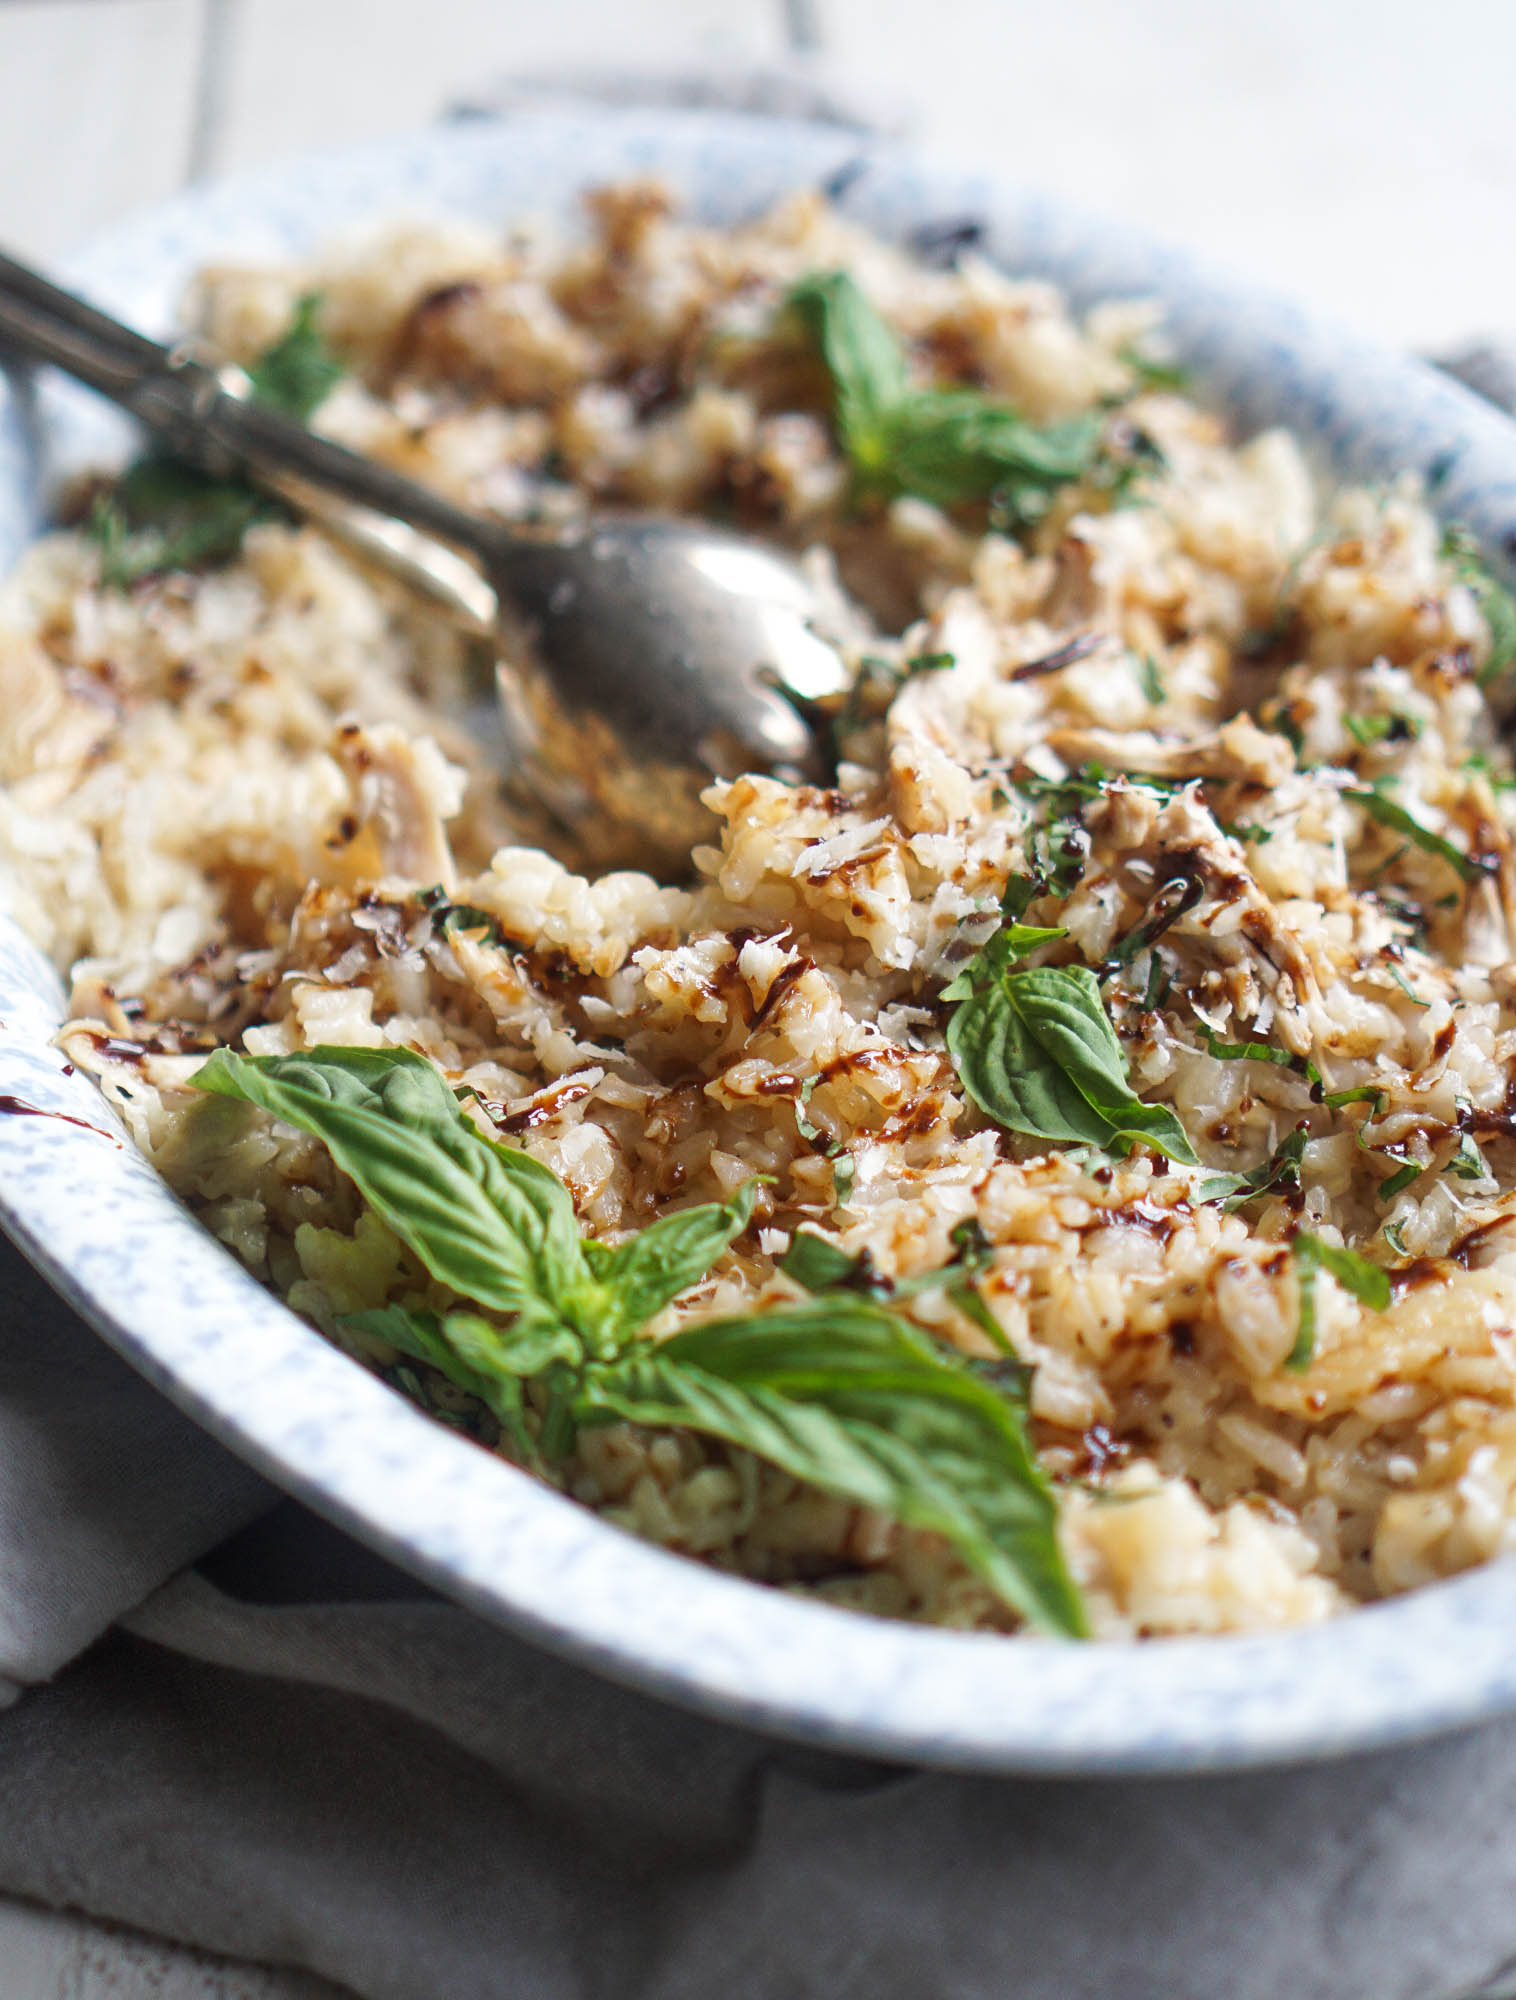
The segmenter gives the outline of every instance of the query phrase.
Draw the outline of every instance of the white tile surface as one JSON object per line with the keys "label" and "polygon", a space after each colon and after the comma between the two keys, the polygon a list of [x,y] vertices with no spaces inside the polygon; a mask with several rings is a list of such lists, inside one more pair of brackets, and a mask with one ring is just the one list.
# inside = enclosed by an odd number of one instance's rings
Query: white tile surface
{"label": "white tile surface", "polygon": [[477,97],[505,75],[570,65],[654,68],[771,60],[782,47],[782,16],[774,0],[553,0],[551,5],[491,4],[484,0],[276,0],[223,0],[229,7],[225,118],[209,154],[218,172],[288,153],[360,140],[426,124],[450,103]]}
{"label": "white tile surface", "polygon": [[1516,64],[1516,6],[1501,0],[1269,0],[1057,0],[814,0],[826,60],[842,75],[914,110],[914,130],[925,140],[1159,229],[1381,334],[1412,345],[1449,345],[1476,328],[1516,330],[1516,265],[1507,253],[1516,216],[1516,120],[1510,112]]}
{"label": "white tile surface", "polygon": [[201,0],[0,0],[0,241],[25,254],[46,256],[103,228],[119,214],[171,192],[182,183],[188,158],[201,34]]}

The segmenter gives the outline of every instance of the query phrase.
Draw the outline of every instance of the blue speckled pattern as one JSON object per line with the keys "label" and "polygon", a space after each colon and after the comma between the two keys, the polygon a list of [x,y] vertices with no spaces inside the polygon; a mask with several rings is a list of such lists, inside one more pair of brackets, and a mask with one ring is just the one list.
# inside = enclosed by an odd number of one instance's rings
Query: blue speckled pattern
{"label": "blue speckled pattern", "polygon": [[[193,1416],[291,1492],[464,1603],[612,1676],[738,1721],[832,1745],[965,1768],[1057,1774],[1215,1769],[1328,1755],[1440,1730],[1516,1706],[1516,1565],[1506,1562],[1329,1624],[1270,1636],[1087,1647],[919,1629],[846,1613],[729,1578],[640,1543],[423,1417],[291,1315],[193,1222],[122,1136],[105,1104],[50,1045],[63,998],[51,968],[0,918],[0,1094],[66,1117],[0,1116],[0,1215],[11,1234],[109,1340]],[[1443,379],[1127,231],[992,180],[873,146],[847,197],[849,210],[888,233],[970,214],[989,221],[988,252],[1012,268],[1052,276],[1082,301],[1118,294],[1160,295],[1179,349],[1244,425],[1289,422],[1315,441],[1328,470],[1359,478],[1446,467],[1442,501],[1507,561],[1516,548],[1516,427]],[[609,114],[536,113],[290,166],[183,198],[143,216],[71,263],[76,283],[148,330],[167,328],[182,283],[197,263],[230,255],[298,253],[341,223],[400,212],[458,212],[495,223],[520,212],[562,210],[584,184],[622,173],[663,172],[709,217],[736,218],[861,156],[856,138],[816,128],[706,114]],[[107,451],[120,433],[82,393],[48,382],[31,409],[0,389],[0,561],[8,564],[37,525],[36,494],[55,472]]]}

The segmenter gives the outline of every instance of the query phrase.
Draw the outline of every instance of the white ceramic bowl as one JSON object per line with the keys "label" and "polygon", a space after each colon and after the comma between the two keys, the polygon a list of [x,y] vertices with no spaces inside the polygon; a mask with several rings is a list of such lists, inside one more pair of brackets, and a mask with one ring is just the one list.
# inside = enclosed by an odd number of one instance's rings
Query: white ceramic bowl
{"label": "white ceramic bowl", "polygon": [[[103,1335],[194,1417],[288,1490],[460,1601],[612,1676],[729,1718],[840,1747],[989,1771],[1191,1771],[1329,1754],[1436,1731],[1516,1705],[1516,1568],[1506,1562],[1323,1626],[1254,1637],[1087,1646],[920,1629],[857,1616],[733,1579],[640,1543],[422,1416],[286,1311],[192,1220],[115,1130],[103,1103],[51,1046],[63,999],[52,969],[0,918],[0,1095],[87,1122],[0,1115],[0,1220]],[[197,263],[235,253],[289,255],[353,219],[421,209],[502,221],[516,213],[566,208],[587,183],[656,169],[712,219],[733,219],[859,159],[847,207],[889,235],[964,216],[986,223],[985,249],[1010,268],[1053,276],[1078,298],[1156,293],[1181,351],[1243,427],[1283,420],[1309,438],[1330,473],[1369,478],[1442,468],[1441,500],[1499,555],[1516,551],[1516,427],[1416,363],[1373,349],[1293,308],[1049,200],[824,129],[710,114],[531,114],[285,167],[182,197],[123,226],[68,267],[77,284],[148,330],[167,330],[181,285]],[[34,403],[0,399],[0,561],[8,563],[39,523],[37,496],[50,466],[108,450],[113,428],[83,394],[48,384]]]}

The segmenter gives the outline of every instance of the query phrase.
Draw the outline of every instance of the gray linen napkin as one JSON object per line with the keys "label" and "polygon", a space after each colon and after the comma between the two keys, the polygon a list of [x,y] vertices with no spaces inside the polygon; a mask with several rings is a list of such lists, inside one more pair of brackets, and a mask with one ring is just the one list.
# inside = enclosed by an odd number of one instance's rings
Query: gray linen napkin
{"label": "gray linen napkin", "polygon": [[14,1697],[19,1685],[47,1677],[174,1571],[274,1502],[274,1492],[248,1469],[213,1445],[61,1305],[46,1283],[0,1238],[0,1704]]}
{"label": "gray linen napkin", "polygon": [[1294,1773],[1164,1783],[1013,1783],[919,1773],[788,1747],[663,1707],[541,1653],[439,1599],[288,1501],[264,1513],[269,1491],[135,1379],[0,1245],[0,1669],[17,1682],[45,1674],[198,1550],[221,1545],[153,1592],[83,1654],[0,1716],[0,1889],[251,1960],[305,1968],[371,2000],[707,2000],[716,1985],[726,2000],[1097,2000],[1439,2000],[1516,1990],[1516,1723],[1427,1746]]}

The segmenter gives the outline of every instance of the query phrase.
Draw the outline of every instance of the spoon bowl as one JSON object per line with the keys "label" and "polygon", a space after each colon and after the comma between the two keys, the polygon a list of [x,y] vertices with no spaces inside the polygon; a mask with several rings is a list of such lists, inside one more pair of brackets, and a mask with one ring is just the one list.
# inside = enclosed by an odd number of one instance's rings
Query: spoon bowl
{"label": "spoon bowl", "polygon": [[22,264],[0,255],[0,353],[54,365],[126,408],[171,450],[219,476],[241,474],[314,520],[360,556],[406,582],[472,634],[496,645],[504,784],[550,842],[555,828],[579,858],[601,866],[636,865],[684,873],[692,846],[715,830],[699,794],[714,779],[753,769],[791,780],[825,778],[823,756],[798,704],[840,694],[850,679],[844,661],[820,631],[818,597],[799,565],[777,549],[694,520],[610,513],[554,530],[510,525],[472,512],[258,402],[246,374],[152,342]]}
{"label": "spoon bowl", "polygon": [[712,779],[756,769],[789,780],[825,780],[819,745],[793,699],[816,700],[842,692],[848,676],[837,650],[818,632],[816,595],[799,565],[780,552],[698,522],[660,517],[607,515],[556,535],[502,535],[486,567],[502,607],[503,653],[497,672],[511,788],[548,813],[592,860],[602,863],[636,859],[683,871],[692,846],[710,836],[714,823],[699,794]]}

